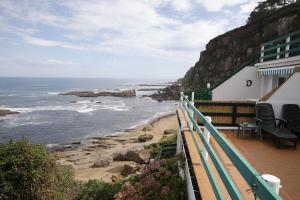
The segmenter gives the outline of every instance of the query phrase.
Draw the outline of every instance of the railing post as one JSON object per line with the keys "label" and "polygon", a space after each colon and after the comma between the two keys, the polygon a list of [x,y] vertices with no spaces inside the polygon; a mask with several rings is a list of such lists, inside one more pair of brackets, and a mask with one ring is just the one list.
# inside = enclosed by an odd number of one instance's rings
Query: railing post
{"label": "railing post", "polygon": [[183,103],[183,94],[185,93],[181,92],[180,93],[180,102]]}
{"label": "railing post", "polygon": [[[191,105],[194,106],[194,92],[192,92],[191,95]],[[190,109],[190,114],[194,120],[194,113],[192,109]],[[190,126],[193,131],[194,128],[193,123],[190,121]]]}
{"label": "railing post", "polygon": [[[289,44],[285,46],[285,51],[289,51],[290,47],[290,45]],[[286,39],[286,43],[289,43],[290,42],[291,38],[289,35]],[[286,53],[285,54],[286,59],[288,56],[289,58],[289,53],[288,52]]]}
{"label": "railing post", "polygon": [[180,126],[178,126],[177,136],[177,140],[176,155],[177,155],[181,153],[182,153],[183,149],[182,136],[181,137],[182,127]]}
{"label": "railing post", "polygon": [[[208,129],[204,126],[204,131],[203,133],[204,137],[207,141],[209,144],[210,137],[210,133]],[[207,162],[208,158],[208,153],[205,149],[204,147],[204,153],[205,159]],[[207,122],[211,123],[212,119],[211,117],[207,116],[205,116],[205,117],[207,121]]]}
{"label": "railing post", "polygon": [[[188,124],[190,122],[189,118],[186,116],[188,116],[187,112],[189,111],[184,109],[184,113],[187,118]],[[184,99],[183,103],[185,108],[189,109],[187,105],[187,101]],[[186,99],[188,99],[188,96],[185,96]]]}
{"label": "railing post", "polygon": [[260,62],[263,62],[264,52],[264,46],[262,46],[261,49],[261,53]]}
{"label": "railing post", "polygon": [[[280,59],[280,47],[277,47],[277,52],[276,59]],[[277,44],[277,46],[278,46],[278,45]]]}

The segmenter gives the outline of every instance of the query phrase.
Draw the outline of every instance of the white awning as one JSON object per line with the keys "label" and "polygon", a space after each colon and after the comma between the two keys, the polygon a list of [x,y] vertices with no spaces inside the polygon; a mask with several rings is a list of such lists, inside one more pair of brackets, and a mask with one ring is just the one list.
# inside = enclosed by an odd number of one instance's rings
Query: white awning
{"label": "white awning", "polygon": [[294,72],[294,68],[296,67],[293,66],[289,66],[285,67],[281,67],[267,68],[258,69],[258,75],[261,76],[283,76],[292,74]]}

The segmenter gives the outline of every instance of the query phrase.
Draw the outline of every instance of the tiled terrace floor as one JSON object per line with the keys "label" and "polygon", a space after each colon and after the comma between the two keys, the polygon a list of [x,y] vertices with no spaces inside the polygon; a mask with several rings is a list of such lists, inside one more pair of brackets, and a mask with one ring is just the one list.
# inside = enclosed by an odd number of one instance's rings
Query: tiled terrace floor
{"label": "tiled terrace floor", "polygon": [[280,191],[280,195],[283,199],[290,200],[296,200],[300,199],[300,147],[299,142],[296,149],[285,147],[287,148],[277,149],[276,145],[270,137],[266,135],[263,141],[257,140],[255,136],[250,133],[246,134],[242,137],[237,136],[236,132],[232,131],[222,131],[222,133],[240,152],[261,175],[266,173],[274,175],[280,178],[282,187]]}

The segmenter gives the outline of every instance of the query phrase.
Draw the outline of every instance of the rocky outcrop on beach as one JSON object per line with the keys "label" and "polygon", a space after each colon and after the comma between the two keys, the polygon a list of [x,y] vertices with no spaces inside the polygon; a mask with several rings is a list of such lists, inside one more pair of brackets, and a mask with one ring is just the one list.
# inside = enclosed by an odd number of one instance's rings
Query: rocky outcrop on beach
{"label": "rocky outcrop on beach", "polygon": [[158,101],[158,102],[172,100],[179,100],[180,98],[181,85],[179,83],[175,83],[171,85],[159,90],[155,93],[150,95],[145,95],[142,97],[149,97]]}
{"label": "rocky outcrop on beach", "polygon": [[262,19],[251,22],[243,26],[225,33],[209,41],[205,50],[200,53],[200,57],[193,67],[191,67],[185,75],[182,81],[182,84],[185,90],[198,90],[205,89],[208,82],[212,86],[214,86],[225,79],[236,70],[245,64],[247,64],[255,61],[260,52],[261,44],[289,33],[300,29],[300,3],[294,4],[284,7],[265,16]]}
{"label": "rocky outcrop on beach", "polygon": [[141,142],[145,142],[149,141],[153,139],[153,135],[149,134],[145,134],[141,135],[138,137],[138,141]]}
{"label": "rocky outcrop on beach", "polygon": [[80,97],[93,97],[106,96],[123,97],[135,97],[136,95],[136,91],[134,90],[124,90],[120,91],[102,91],[98,92],[88,91],[73,91],[60,94],[61,95],[72,95]]}
{"label": "rocky outcrop on beach", "polygon": [[165,130],[164,133],[166,135],[175,134],[173,135],[177,134],[177,130],[173,129],[169,129],[171,130]]}
{"label": "rocky outcrop on beach", "polygon": [[140,169],[140,165],[136,163],[128,163],[130,164],[126,164],[124,165],[122,170],[121,173],[122,176],[127,177],[129,175],[133,174],[139,170]]}
{"label": "rocky outcrop on beach", "polygon": [[4,110],[0,109],[0,117],[3,117],[9,115],[15,114],[19,114],[19,112],[8,110]]}
{"label": "rocky outcrop on beach", "polygon": [[116,161],[131,161],[141,164],[147,163],[146,162],[148,158],[144,157],[142,154],[142,152],[144,148],[141,146],[135,146],[137,147],[125,149],[121,151],[113,153],[113,160]]}
{"label": "rocky outcrop on beach", "polygon": [[103,167],[107,166],[111,164],[113,160],[111,156],[101,156],[101,158],[100,158],[94,162],[93,166],[92,167],[96,168]]}

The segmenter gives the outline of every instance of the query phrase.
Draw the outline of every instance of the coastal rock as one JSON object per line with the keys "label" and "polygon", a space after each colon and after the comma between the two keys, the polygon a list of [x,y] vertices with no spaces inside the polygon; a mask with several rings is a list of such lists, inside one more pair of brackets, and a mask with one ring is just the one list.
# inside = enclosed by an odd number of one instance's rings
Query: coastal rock
{"label": "coastal rock", "polygon": [[144,134],[142,135],[141,135],[138,137],[138,141],[141,142],[146,142],[153,139],[153,135],[151,134]]}
{"label": "coastal rock", "polygon": [[176,134],[178,132],[176,130],[172,129],[168,130],[165,130],[164,133],[166,135],[172,134]]}
{"label": "coastal rock", "polygon": [[9,115],[15,114],[19,114],[19,112],[8,110],[1,110],[0,108],[0,117],[3,117]]}
{"label": "coastal rock", "polygon": [[[135,97],[136,95],[136,91],[134,90],[125,90],[121,91],[103,91],[99,92],[87,91],[75,91],[59,94],[62,95],[72,95],[80,97],[93,97],[106,96],[123,97]],[[98,103],[102,103],[100,102],[95,102]]]}
{"label": "coastal rock", "polygon": [[177,83],[173,83],[175,84],[166,87],[166,88],[158,90],[158,92],[150,95],[145,95],[142,97],[151,97],[153,99],[157,100],[158,102],[170,100],[179,100],[180,98],[181,85]]}
{"label": "coastal rock", "polygon": [[111,180],[113,181],[111,182],[116,182],[124,178],[120,175],[112,175]]}
{"label": "coastal rock", "polygon": [[133,174],[140,169],[140,166],[139,165],[135,163],[130,163],[132,164],[126,164],[123,166],[123,170],[121,172],[121,176],[122,174],[125,178],[126,177],[131,174]]}
{"label": "coastal rock", "polygon": [[143,147],[133,147],[135,148],[126,149],[118,152],[114,152],[113,155],[113,160],[116,161],[132,161],[140,164],[144,164],[146,159],[143,157],[142,153]]}
{"label": "coastal rock", "polygon": [[81,145],[81,141],[76,141],[71,143],[74,145]]}
{"label": "coastal rock", "polygon": [[145,132],[148,131],[150,131],[154,128],[150,125],[147,125],[141,130]]}
{"label": "coastal rock", "polygon": [[108,157],[102,157],[100,158],[96,161],[94,163],[92,167],[95,168],[103,167],[107,166],[111,164],[113,160],[112,157],[106,156]]}

